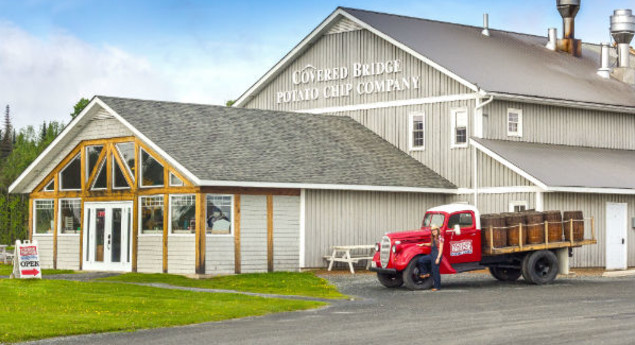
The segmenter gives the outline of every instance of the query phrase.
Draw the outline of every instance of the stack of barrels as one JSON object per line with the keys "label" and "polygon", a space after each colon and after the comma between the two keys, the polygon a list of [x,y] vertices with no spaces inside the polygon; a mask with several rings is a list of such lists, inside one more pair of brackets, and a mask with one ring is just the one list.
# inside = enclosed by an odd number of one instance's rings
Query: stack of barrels
{"label": "stack of barrels", "polygon": [[[573,218],[573,241],[582,241],[584,238],[584,224],[582,211],[568,211],[564,212],[564,217],[560,211],[548,211],[544,212],[528,211],[518,212],[494,214],[486,214],[481,216],[482,244],[484,248],[488,248],[492,242],[494,248],[499,248],[507,246],[515,246],[545,243],[545,221],[548,224],[546,233],[548,242],[559,242],[563,240],[563,233],[566,241],[570,241],[570,223]],[[490,234],[490,227],[493,229],[491,236]],[[520,228],[522,225],[522,238]],[[494,237],[490,241],[490,236]]]}

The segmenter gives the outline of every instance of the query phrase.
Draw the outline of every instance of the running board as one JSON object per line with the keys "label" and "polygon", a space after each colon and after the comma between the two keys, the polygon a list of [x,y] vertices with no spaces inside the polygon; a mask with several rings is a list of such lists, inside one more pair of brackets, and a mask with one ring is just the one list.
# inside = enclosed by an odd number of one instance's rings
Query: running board
{"label": "running board", "polygon": [[461,273],[469,271],[480,270],[485,269],[488,267],[479,264],[481,263],[477,262],[470,262],[468,263],[461,263],[452,265],[453,269],[457,272],[455,273]]}

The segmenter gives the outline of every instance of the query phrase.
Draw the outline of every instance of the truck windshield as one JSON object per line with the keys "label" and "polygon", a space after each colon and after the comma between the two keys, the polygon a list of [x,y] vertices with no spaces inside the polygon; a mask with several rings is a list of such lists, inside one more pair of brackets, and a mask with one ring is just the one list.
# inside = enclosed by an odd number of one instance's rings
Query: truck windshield
{"label": "truck windshield", "polygon": [[440,227],[444,224],[445,219],[445,215],[444,214],[434,213],[429,213],[425,215],[424,220],[422,226],[425,227],[437,226]]}

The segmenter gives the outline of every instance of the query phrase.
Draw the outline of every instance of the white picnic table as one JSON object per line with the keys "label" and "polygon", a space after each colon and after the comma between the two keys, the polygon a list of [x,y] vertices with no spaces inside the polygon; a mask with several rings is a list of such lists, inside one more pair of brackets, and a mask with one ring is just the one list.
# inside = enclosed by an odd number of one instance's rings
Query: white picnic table
{"label": "white picnic table", "polygon": [[1,259],[3,263],[6,264],[10,262],[9,259],[13,259],[13,253],[8,253],[7,250],[8,245],[0,245],[0,261]]}
{"label": "white picnic table", "polygon": [[329,261],[328,271],[331,271],[334,262],[341,262],[348,263],[351,273],[354,274],[355,272],[353,267],[353,263],[357,263],[362,260],[367,260],[367,270],[373,257],[372,255],[368,256],[367,254],[355,255],[351,255],[351,251],[368,251],[374,248],[374,245],[339,245],[337,246],[332,246],[332,253],[330,256],[326,256],[325,259]]}

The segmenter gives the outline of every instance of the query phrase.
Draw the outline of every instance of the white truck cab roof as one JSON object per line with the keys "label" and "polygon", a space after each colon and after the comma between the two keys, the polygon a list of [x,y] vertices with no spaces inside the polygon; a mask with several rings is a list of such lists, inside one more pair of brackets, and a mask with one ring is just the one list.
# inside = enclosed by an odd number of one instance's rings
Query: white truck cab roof
{"label": "white truck cab roof", "polygon": [[431,208],[427,211],[436,212],[445,212],[450,214],[461,211],[470,211],[474,212],[475,220],[477,229],[480,229],[480,213],[476,207],[472,205],[466,204],[446,204],[448,205],[443,205]]}

